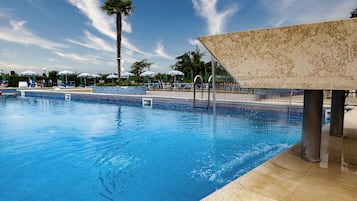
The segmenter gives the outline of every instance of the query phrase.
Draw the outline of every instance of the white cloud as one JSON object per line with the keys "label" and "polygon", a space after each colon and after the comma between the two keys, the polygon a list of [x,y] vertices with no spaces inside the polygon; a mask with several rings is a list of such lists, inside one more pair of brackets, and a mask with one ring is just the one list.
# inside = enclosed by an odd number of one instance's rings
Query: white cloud
{"label": "white cloud", "polygon": [[37,10],[46,15],[47,17],[50,16],[49,12],[52,12],[46,9],[46,8],[42,6],[43,4],[42,0],[26,0],[27,2],[28,3]]}
{"label": "white cloud", "polygon": [[103,63],[103,62],[99,60],[96,56],[89,55],[83,56],[76,54],[72,53],[54,52],[57,55],[63,58],[65,58],[74,61],[82,63],[93,64],[99,64]]}
{"label": "white cloud", "polygon": [[89,59],[86,57],[81,56],[76,54],[66,53],[58,52],[56,52],[54,53],[61,57],[76,61],[83,62],[88,62]]}
{"label": "white cloud", "polygon": [[162,41],[159,41],[157,44],[157,48],[156,48],[155,52],[159,57],[171,60],[173,60],[173,56],[170,55],[165,52],[164,45],[163,46]]}
{"label": "white cloud", "polygon": [[125,54],[132,56],[134,53],[132,50],[126,49],[125,52]]}
{"label": "white cloud", "polygon": [[11,20],[10,23],[10,24],[13,29],[14,30],[18,31],[19,30],[24,26],[26,22],[24,21],[15,21]]}
{"label": "white cloud", "polygon": [[5,13],[14,11],[14,9],[12,8],[0,8],[0,17],[6,16]]}
{"label": "white cloud", "polygon": [[126,17],[124,16],[122,20],[122,27],[123,31],[128,32],[126,33],[131,33],[132,31],[131,24],[126,21]]}
{"label": "white cloud", "polygon": [[0,51],[0,57],[5,58],[16,58],[16,54],[11,50],[6,48],[1,48]]}
{"label": "white cloud", "polygon": [[28,65],[24,65],[11,63],[7,63],[0,61],[0,66],[6,67],[4,68],[6,69],[2,69],[4,73],[8,74],[9,73],[13,70],[14,71],[17,73],[24,72],[22,71],[30,70],[40,74],[43,72],[39,72],[39,68],[38,66]]}
{"label": "white cloud", "polygon": [[170,67],[168,66],[160,66],[154,63],[150,66],[150,71],[157,72],[166,72],[162,70],[167,69]]}
{"label": "white cloud", "polygon": [[309,23],[341,19],[350,17],[350,13],[357,5],[356,0],[338,0],[340,1],[332,0],[264,0],[262,2],[264,7],[270,14],[272,19],[270,23],[274,26],[278,26],[296,24]]}
{"label": "white cloud", "polygon": [[5,41],[17,43],[27,45],[32,45],[40,47],[45,49],[56,50],[60,48],[65,48],[66,46],[65,45],[50,41],[40,37],[33,33],[29,30],[25,28],[26,21],[21,21],[11,20],[9,21],[10,27],[0,27],[0,40],[5,40]]}
{"label": "white cloud", "polygon": [[82,42],[77,41],[73,39],[66,39],[66,41],[67,41],[74,44],[89,48],[97,50],[101,50],[111,52],[116,52],[116,49],[113,47],[114,46],[109,44],[101,38],[95,36],[88,31],[84,31],[85,36],[84,37],[84,41]]}
{"label": "white cloud", "polygon": [[114,28],[115,23],[114,18],[110,17],[104,12],[101,9],[100,1],[96,0],[68,0],[68,2],[79,9],[81,13],[87,17],[90,21],[91,25],[95,28],[101,33],[113,39],[116,39],[116,35],[115,26]]}
{"label": "white cloud", "polygon": [[130,50],[143,55],[147,57],[149,57],[153,56],[153,54],[143,51],[138,48],[130,43],[127,39],[123,37],[121,41],[124,46]]}
{"label": "white cloud", "polygon": [[[101,1],[95,0],[66,0],[71,4],[76,7],[89,19],[92,26],[101,33],[109,37],[114,40],[116,40],[116,27],[115,18],[107,15],[106,12],[101,9]],[[141,50],[129,42],[126,38],[122,36],[122,46],[131,50],[138,53],[142,54],[146,56],[151,54]],[[123,32],[131,33],[131,27],[130,23],[126,22],[124,17],[122,20],[123,26],[122,28]]]}
{"label": "white cloud", "polygon": [[235,14],[239,10],[237,5],[236,4],[232,4],[228,6],[226,10],[220,11],[222,12],[217,11],[216,5],[218,0],[192,0],[194,10],[195,9],[197,13],[197,14],[206,20],[208,27],[208,34],[212,35],[213,34],[218,34],[224,32],[224,27],[229,17]]}
{"label": "white cloud", "polygon": [[[57,55],[62,58],[64,58],[73,61],[85,64],[87,67],[84,68],[89,68],[91,65],[91,64],[95,65],[110,66],[116,67],[117,64],[115,58],[111,59],[104,59],[95,55],[81,55],[73,53],[67,53],[61,52],[57,51],[59,52],[53,52]],[[97,67],[95,67],[96,72],[97,71]],[[115,69],[114,67],[113,69]],[[86,69],[88,70],[90,69]]]}
{"label": "white cloud", "polygon": [[197,39],[195,39],[189,38],[188,41],[191,45],[196,46],[202,46],[201,42]]}

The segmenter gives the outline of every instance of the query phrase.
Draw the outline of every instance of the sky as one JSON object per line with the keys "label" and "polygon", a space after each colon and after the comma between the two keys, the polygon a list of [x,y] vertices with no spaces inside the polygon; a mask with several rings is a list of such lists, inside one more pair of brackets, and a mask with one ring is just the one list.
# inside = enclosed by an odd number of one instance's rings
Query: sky
{"label": "sky", "polygon": [[[123,18],[123,25],[121,59],[122,72],[129,71],[132,63],[146,59],[152,64],[150,70],[159,73],[164,73],[170,70],[172,65],[176,62],[175,58],[189,51],[193,51],[198,47],[209,59],[209,54],[197,39],[201,36],[277,27],[291,25],[311,23],[349,18],[353,9],[357,7],[357,0],[153,0],[149,1],[141,0],[132,0],[135,9],[131,16]],[[57,71],[68,70],[78,73],[117,73],[116,54],[116,29],[115,16],[109,16],[101,8],[105,0],[0,0],[0,68],[5,74],[13,70],[17,73],[28,70],[42,74],[44,70],[49,71],[55,70]]]}

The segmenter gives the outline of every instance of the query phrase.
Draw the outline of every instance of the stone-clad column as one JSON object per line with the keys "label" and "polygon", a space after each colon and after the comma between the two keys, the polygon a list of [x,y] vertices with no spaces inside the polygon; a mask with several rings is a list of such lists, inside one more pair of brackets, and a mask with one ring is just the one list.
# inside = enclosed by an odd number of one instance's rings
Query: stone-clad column
{"label": "stone-clad column", "polygon": [[339,137],[343,136],[343,127],[344,115],[345,95],[345,91],[341,90],[333,90],[332,93],[331,111],[330,122],[330,135]]}
{"label": "stone-clad column", "polygon": [[322,117],[323,95],[323,90],[304,90],[304,109],[303,122],[302,139],[302,143],[301,156],[304,160],[312,162],[319,162],[320,160],[321,135]]}

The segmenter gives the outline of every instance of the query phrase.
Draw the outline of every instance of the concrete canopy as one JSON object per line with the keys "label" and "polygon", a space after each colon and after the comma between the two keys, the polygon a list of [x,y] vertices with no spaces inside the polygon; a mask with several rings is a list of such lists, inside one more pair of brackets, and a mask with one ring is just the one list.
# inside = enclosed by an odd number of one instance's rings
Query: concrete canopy
{"label": "concrete canopy", "polygon": [[284,27],[223,34],[210,36],[199,37],[199,39],[208,50],[236,80],[241,86],[249,88],[263,88],[306,89],[355,90],[357,87],[357,18],[352,18],[344,20]]}

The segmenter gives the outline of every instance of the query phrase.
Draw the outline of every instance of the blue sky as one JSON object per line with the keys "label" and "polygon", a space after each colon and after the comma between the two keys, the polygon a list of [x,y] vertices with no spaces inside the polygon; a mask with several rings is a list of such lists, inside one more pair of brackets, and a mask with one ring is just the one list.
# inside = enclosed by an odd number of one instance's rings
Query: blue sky
{"label": "blue sky", "polygon": [[[129,71],[133,62],[145,59],[153,63],[150,70],[164,73],[170,70],[170,66],[175,64],[175,57],[179,56],[188,51],[193,51],[197,46],[208,55],[205,49],[197,40],[199,36],[266,28],[306,23],[310,23],[348,18],[352,10],[357,7],[357,0],[153,0],[149,1],[139,0],[132,0],[135,9],[131,16],[124,19],[122,46],[122,63],[123,71]],[[109,16],[99,8],[105,0],[0,0],[0,69],[7,73],[14,69],[17,73],[27,70],[32,70],[38,73],[42,73],[44,68],[48,70],[69,70],[79,73],[83,72],[94,73],[116,73],[116,33],[114,16]]]}

